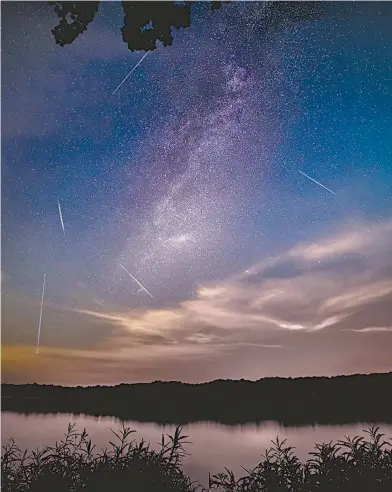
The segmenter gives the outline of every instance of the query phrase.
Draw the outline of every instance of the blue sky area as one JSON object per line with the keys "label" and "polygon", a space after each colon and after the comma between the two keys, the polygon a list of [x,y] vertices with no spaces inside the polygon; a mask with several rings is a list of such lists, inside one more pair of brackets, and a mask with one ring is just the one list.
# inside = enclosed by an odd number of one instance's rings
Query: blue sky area
{"label": "blue sky area", "polygon": [[[152,51],[119,89],[112,93],[144,53],[129,51],[121,36],[122,16],[121,3],[104,2],[87,30],[71,46],[57,47],[50,31],[57,23],[52,8],[41,2],[2,4],[2,233],[3,348],[5,355],[5,380],[70,383],[110,383],[161,378],[197,381],[219,377],[257,378],[267,375],[331,374],[391,369],[390,341],[392,322],[387,306],[391,300],[392,202],[392,46],[390,42],[391,6],[388,2],[331,4],[324,19],[285,24],[271,32],[262,22],[262,3],[230,4],[212,13],[202,6],[193,7],[191,28],[176,32],[173,46]],[[47,274],[39,365],[35,352],[43,273]],[[152,299],[124,272],[120,263],[149,290]],[[72,362],[75,369],[65,376],[59,359]],[[58,200],[63,212],[65,235],[59,219]],[[303,172],[329,189],[323,188],[299,172]]]}

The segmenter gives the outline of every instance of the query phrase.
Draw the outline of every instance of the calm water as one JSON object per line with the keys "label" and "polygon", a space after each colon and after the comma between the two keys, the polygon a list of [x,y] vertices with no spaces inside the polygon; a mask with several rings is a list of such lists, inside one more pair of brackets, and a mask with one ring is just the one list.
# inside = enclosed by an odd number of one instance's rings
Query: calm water
{"label": "calm water", "polygon": [[[192,443],[185,448],[192,454],[184,460],[184,470],[194,479],[207,486],[208,480],[208,472],[215,473],[222,471],[225,466],[232,470],[237,474],[242,474],[241,465],[247,468],[255,466],[260,460],[260,456],[277,436],[281,439],[287,438],[290,445],[295,446],[297,455],[302,459],[307,459],[309,452],[313,450],[315,443],[327,442],[348,436],[363,435],[362,430],[369,428],[370,424],[362,423],[338,426],[282,427],[278,422],[265,422],[258,425],[248,424],[241,426],[226,426],[215,423],[200,422],[184,426],[184,432]],[[112,436],[110,428],[116,430],[121,428],[121,422],[114,418],[103,417],[99,418],[68,414],[35,414],[28,416],[11,412],[2,412],[2,446],[12,436],[20,447],[30,449],[52,444],[61,438],[66,430],[69,422],[76,422],[77,428],[81,430],[85,428],[98,448],[105,447]],[[138,431],[134,437],[150,442],[152,447],[159,448],[158,442],[162,433],[172,433],[173,426],[163,426],[153,423],[142,423],[130,421],[125,424]],[[380,424],[381,430],[389,436],[392,436],[392,425]]]}

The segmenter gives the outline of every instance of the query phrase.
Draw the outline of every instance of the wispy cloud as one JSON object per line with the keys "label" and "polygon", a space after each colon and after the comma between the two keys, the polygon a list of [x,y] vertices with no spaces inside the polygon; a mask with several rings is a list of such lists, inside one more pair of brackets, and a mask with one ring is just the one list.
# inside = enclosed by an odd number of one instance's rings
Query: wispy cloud
{"label": "wispy cloud", "polygon": [[[139,374],[157,375],[164,366],[170,375],[173,368],[189,362],[187,378],[192,380],[193,362],[204,367],[214,364],[213,375],[225,364],[225,370],[233,366],[228,360],[236,360],[237,368],[248,367],[246,374],[257,374],[257,358],[262,350],[264,361],[268,361],[264,374],[274,366],[276,372],[288,375],[297,370],[300,374],[306,373],[305,362],[313,365],[309,372],[336,372],[348,370],[348,360],[352,360],[358,370],[361,353],[366,352],[366,371],[377,358],[377,336],[384,337],[392,333],[392,295],[391,256],[384,253],[392,247],[392,237],[389,233],[391,221],[380,224],[371,224],[324,239],[297,246],[281,254],[279,258],[272,258],[249,267],[246,271],[221,282],[199,287],[195,297],[167,307],[110,311],[64,307],[60,306],[48,306],[53,312],[64,311],[102,326],[108,335],[99,337],[92,349],[59,348],[42,347],[42,357],[50,366],[59,357],[71,360],[90,373],[100,362],[116,367],[115,374],[120,375],[131,367]],[[3,359],[6,368],[14,374],[17,368],[27,370],[23,359],[30,360],[31,349],[7,347],[10,354]],[[372,333],[372,346],[363,343],[365,333]],[[285,349],[284,359],[276,359],[276,350]],[[351,263],[349,276],[345,267],[347,260]],[[384,353],[386,349],[384,340],[381,344]],[[387,365],[385,352],[383,366]]]}
{"label": "wispy cloud", "polygon": [[[339,235],[292,248],[275,260],[275,266],[281,264],[287,269],[288,275],[274,275],[273,268],[266,273],[265,263],[251,267],[242,274],[219,283],[200,287],[195,298],[181,302],[172,307],[156,309],[134,310],[121,313],[106,313],[97,311],[77,310],[82,314],[102,319],[120,327],[130,336],[137,334],[158,334],[176,339],[187,333],[192,333],[192,341],[205,345],[216,341],[216,335],[198,335],[198,331],[206,327],[219,330],[219,337],[228,332],[242,333],[255,332],[259,334],[284,331],[299,331],[310,332],[345,328],[355,317],[358,330],[368,329],[367,320],[362,323],[354,316],[365,309],[371,310],[374,303],[387,302],[392,294],[392,281],[385,264],[382,270],[375,261],[380,251],[392,246],[392,240],[386,232],[390,230],[391,222],[382,224],[368,225],[354,232],[350,231]],[[348,279],[344,268],[336,269],[333,262],[321,268],[318,262],[320,258],[330,261],[342,260],[349,251],[351,255],[367,259],[351,271]],[[297,262],[304,259],[311,262],[305,270],[296,270]],[[269,260],[268,268],[274,264]]]}
{"label": "wispy cloud", "polygon": [[358,329],[352,329],[352,331],[362,333],[368,333],[387,332],[392,332],[392,327],[383,327],[379,326],[381,327],[370,327]]}
{"label": "wispy cloud", "polygon": [[352,254],[363,256],[367,256],[374,253],[379,250],[381,251],[386,248],[391,249],[391,245],[390,236],[392,232],[392,221],[389,220],[375,224],[361,223],[351,226],[349,230],[343,233],[338,233],[331,237],[326,237],[320,240],[299,245],[291,249],[287,255],[308,261],[323,261],[337,258],[345,255]]}

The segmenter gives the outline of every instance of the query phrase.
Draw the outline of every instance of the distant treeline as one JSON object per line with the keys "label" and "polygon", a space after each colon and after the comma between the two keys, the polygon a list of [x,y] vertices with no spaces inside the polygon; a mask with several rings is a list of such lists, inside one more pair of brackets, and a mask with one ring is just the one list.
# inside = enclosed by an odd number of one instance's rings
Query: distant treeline
{"label": "distant treeline", "polygon": [[125,420],[152,421],[165,423],[182,424],[197,421],[215,421],[227,424],[273,420],[287,425],[326,424],[342,424],[351,422],[392,423],[392,372],[384,374],[358,375],[332,377],[286,378],[265,378],[257,381],[235,380],[220,380],[199,384],[159,381],[150,383],[122,384],[116,386],[68,387],[32,384],[22,385],[2,384],[2,410],[26,413],[78,413],[97,416],[113,416]]}

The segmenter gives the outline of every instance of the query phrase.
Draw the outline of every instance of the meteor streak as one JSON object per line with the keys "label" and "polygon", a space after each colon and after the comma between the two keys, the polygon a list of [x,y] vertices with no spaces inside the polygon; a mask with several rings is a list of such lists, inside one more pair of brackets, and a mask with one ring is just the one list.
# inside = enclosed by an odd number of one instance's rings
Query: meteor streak
{"label": "meteor streak", "polygon": [[121,263],[120,266],[135,282],[136,282],[142,290],[146,292],[152,299],[153,297],[149,291],[132,275],[126,269]]}
{"label": "meteor streak", "polygon": [[112,95],[116,94],[115,93],[128,78],[133,72],[140,64],[149,53],[149,51],[147,51],[143,56],[137,63],[123,80],[116,88],[113,92]]}
{"label": "meteor streak", "polygon": [[45,289],[46,278],[46,274],[45,272],[44,276],[41,301],[40,313],[38,331],[38,336],[37,341],[36,354],[40,353],[39,352],[40,335],[41,331],[42,314],[43,310],[44,293]]}
{"label": "meteor streak", "polygon": [[58,204],[59,214],[60,220],[64,235],[65,237],[65,231],[63,219],[62,214],[60,203],[58,200]]}
{"label": "meteor streak", "polygon": [[323,188],[329,192],[335,195],[335,192],[325,186],[319,182],[309,176],[303,172],[299,170],[300,173],[309,179]]}

